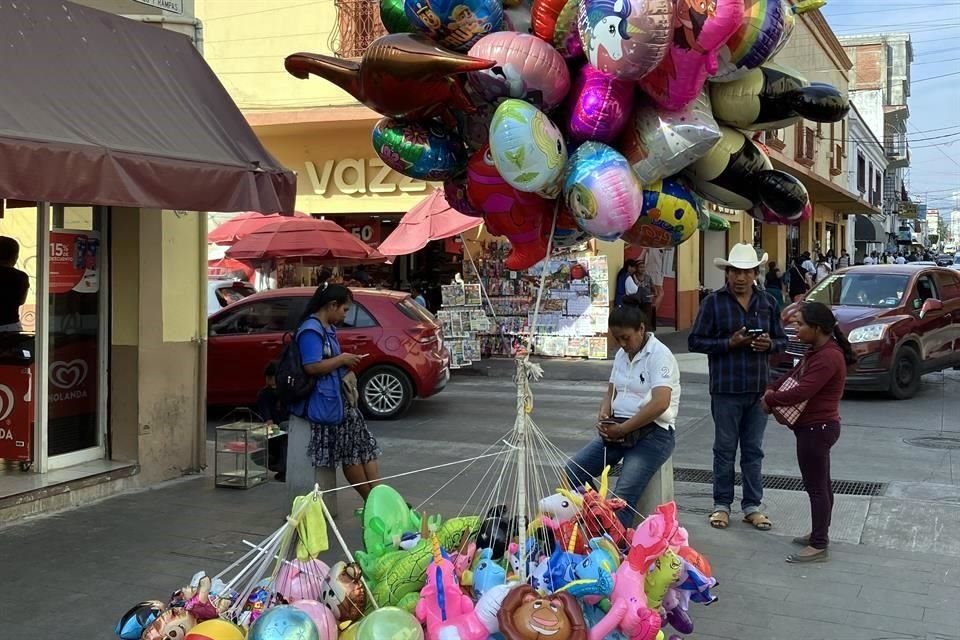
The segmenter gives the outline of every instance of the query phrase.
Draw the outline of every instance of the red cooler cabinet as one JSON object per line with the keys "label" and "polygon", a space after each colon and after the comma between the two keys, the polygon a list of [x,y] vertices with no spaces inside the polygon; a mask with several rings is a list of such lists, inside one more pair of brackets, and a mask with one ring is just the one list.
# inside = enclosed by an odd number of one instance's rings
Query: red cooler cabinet
{"label": "red cooler cabinet", "polygon": [[19,366],[7,364],[0,364],[0,459],[20,462],[23,467],[29,466],[33,459],[33,445],[32,441],[34,412],[33,391],[33,366]]}

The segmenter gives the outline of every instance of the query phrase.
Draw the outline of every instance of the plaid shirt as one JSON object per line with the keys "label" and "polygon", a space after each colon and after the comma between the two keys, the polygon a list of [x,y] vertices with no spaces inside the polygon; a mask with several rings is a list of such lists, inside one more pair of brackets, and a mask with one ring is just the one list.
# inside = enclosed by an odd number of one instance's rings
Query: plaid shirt
{"label": "plaid shirt", "polygon": [[[710,394],[764,393],[769,380],[769,353],[785,351],[787,340],[774,299],[763,291],[754,286],[749,308],[745,311],[736,298],[727,288],[719,289],[704,300],[688,339],[689,351],[708,354],[710,378]],[[743,327],[750,329],[763,329],[771,338],[773,345],[770,352],[755,352],[749,346],[733,350],[729,349],[729,338]]]}

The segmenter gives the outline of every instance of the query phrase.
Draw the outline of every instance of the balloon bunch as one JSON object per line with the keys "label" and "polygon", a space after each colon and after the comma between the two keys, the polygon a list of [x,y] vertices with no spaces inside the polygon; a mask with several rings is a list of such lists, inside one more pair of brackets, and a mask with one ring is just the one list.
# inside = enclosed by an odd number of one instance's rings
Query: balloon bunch
{"label": "balloon bunch", "polygon": [[794,224],[810,214],[808,194],[798,178],[774,169],[764,148],[744,132],[785,127],[804,118],[822,123],[841,120],[850,107],[845,97],[833,86],[808,82],[800,74],[769,62],[791,37],[797,14],[824,5],[823,0],[805,0],[792,5],[785,0],[531,0],[380,0],[381,20],[391,33],[373,42],[359,62],[300,52],[287,58],[286,69],[299,78],[312,73],[336,84],[385,117],[373,128],[373,147],[386,164],[405,176],[443,182],[451,204],[465,214],[483,216],[491,233],[508,238],[514,249],[505,262],[509,269],[523,270],[545,257],[552,228],[561,247],[594,238],[660,248],[676,246],[710,224],[699,199],[742,210],[767,223]]}

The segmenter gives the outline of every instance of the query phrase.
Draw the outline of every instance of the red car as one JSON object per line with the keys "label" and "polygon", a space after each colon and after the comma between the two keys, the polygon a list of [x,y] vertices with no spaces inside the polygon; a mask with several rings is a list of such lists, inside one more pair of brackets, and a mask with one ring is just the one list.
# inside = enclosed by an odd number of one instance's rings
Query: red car
{"label": "red car", "polygon": [[[426,398],[444,389],[450,378],[449,353],[444,345],[440,326],[430,313],[415,303],[408,294],[390,291],[362,289],[353,291],[355,299],[342,326],[337,329],[341,348],[346,352],[370,354],[357,366],[361,407],[367,416],[377,419],[396,418],[405,411],[415,397]],[[241,406],[254,404],[258,391],[264,386],[264,369],[269,362],[280,358],[286,333],[296,331],[298,321],[315,288],[286,288],[254,294],[219,311],[209,318],[208,376],[207,389],[209,406]]]}
{"label": "red car", "polygon": [[[821,282],[804,299],[830,305],[859,360],[847,379],[847,389],[883,391],[898,399],[911,398],[919,389],[923,374],[960,366],[960,272],[934,266],[905,264],[857,266],[838,271]],[[786,332],[791,339],[786,353],[772,356],[772,367],[777,375],[791,368],[808,347],[793,339],[796,334],[794,316],[800,303],[787,306],[782,315]]]}

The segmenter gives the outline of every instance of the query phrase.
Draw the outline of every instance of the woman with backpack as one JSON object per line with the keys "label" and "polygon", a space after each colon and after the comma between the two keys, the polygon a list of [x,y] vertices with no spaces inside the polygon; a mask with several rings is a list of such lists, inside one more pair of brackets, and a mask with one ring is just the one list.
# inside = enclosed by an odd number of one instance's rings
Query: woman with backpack
{"label": "woman with backpack", "polygon": [[366,356],[342,352],[337,337],[336,326],[343,321],[353,299],[351,291],[343,285],[326,283],[319,286],[308,303],[295,337],[303,372],[314,380],[308,396],[289,405],[291,414],[288,437],[287,468],[286,478],[290,495],[294,497],[308,493],[315,487],[317,468],[342,466],[346,479],[365,500],[380,478],[377,460],[381,452],[374,437],[370,433],[356,402],[356,380],[350,370]]}

